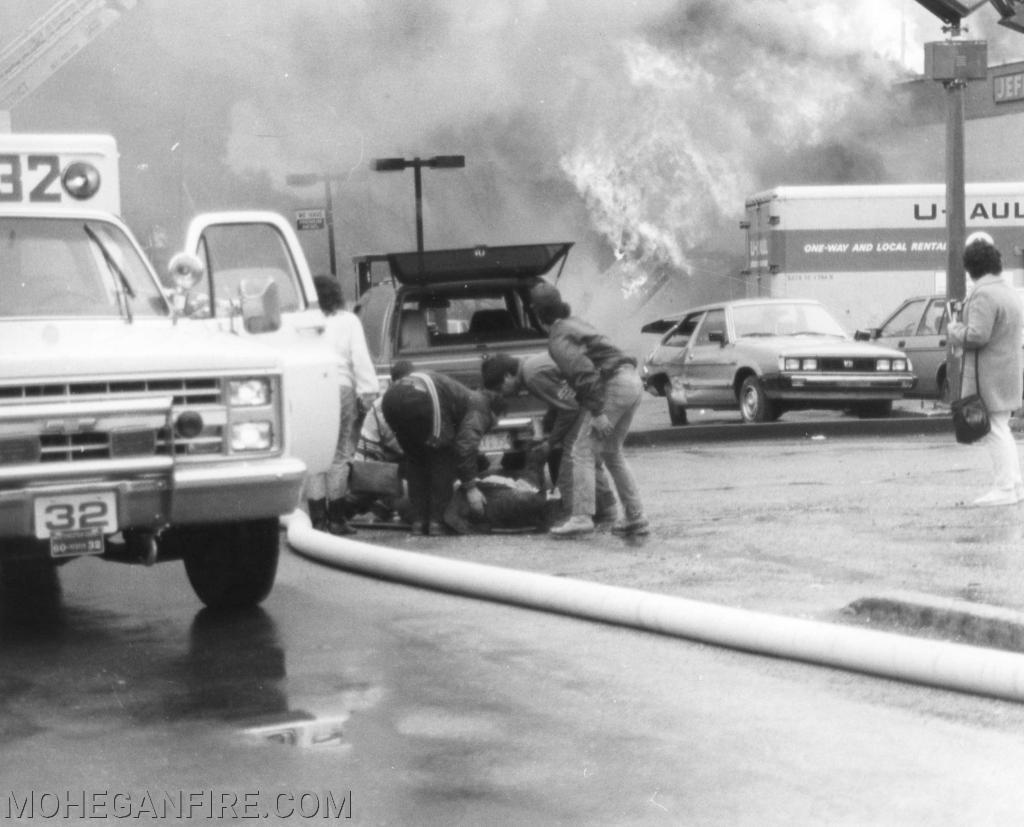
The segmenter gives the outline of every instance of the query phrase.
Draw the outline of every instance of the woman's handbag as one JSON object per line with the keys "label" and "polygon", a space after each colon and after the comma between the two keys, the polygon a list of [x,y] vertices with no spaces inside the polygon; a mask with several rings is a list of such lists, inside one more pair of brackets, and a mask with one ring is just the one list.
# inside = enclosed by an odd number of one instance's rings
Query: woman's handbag
{"label": "woman's handbag", "polygon": [[[987,408],[983,399],[978,393],[966,397],[962,397],[965,353],[961,360],[960,389],[960,397],[951,403],[951,408],[956,440],[960,444],[970,444],[976,442],[988,434],[991,428]],[[976,386],[979,379],[978,366],[978,352],[975,350],[975,370]]]}

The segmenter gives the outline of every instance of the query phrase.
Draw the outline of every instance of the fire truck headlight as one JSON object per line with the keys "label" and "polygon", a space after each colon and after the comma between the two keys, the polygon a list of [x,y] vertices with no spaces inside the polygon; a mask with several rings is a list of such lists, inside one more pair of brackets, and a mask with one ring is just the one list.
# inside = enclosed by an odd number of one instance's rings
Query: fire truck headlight
{"label": "fire truck headlight", "polygon": [[273,430],[272,423],[265,421],[251,421],[231,424],[230,443],[232,452],[266,451],[271,449],[273,444]]}
{"label": "fire truck headlight", "polygon": [[271,398],[271,390],[269,380],[262,378],[251,378],[239,380],[231,380],[228,387],[229,393],[229,404],[234,407],[249,407],[264,406],[270,404]]}

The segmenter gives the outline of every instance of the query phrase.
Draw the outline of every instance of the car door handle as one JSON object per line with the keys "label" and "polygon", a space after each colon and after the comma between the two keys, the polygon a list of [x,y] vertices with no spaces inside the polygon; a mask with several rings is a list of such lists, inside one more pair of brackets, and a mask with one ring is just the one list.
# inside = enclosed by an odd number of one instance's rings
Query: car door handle
{"label": "car door handle", "polygon": [[905,348],[906,344],[905,340],[903,341],[898,342],[897,347],[900,348]]}
{"label": "car door handle", "polygon": [[943,348],[946,346],[947,342],[945,339],[940,339],[938,343],[938,346]]}

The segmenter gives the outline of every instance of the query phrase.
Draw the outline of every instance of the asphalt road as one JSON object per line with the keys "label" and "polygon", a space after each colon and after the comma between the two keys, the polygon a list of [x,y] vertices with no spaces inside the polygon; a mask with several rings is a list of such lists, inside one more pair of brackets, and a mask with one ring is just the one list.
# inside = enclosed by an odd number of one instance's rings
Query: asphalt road
{"label": "asphalt road", "polygon": [[184,823],[207,823],[212,816],[260,816],[266,824],[322,822],[328,809],[363,824],[935,824],[1015,823],[1024,811],[1018,768],[1024,759],[1024,709],[1016,705],[892,682],[358,577],[286,555],[277,588],[260,611],[225,617],[198,610],[177,563],[146,570],[80,560],[63,572],[64,599],[45,624],[2,627],[0,818],[32,801],[36,817],[22,823],[80,823],[82,794],[100,822],[121,823],[195,807]]}

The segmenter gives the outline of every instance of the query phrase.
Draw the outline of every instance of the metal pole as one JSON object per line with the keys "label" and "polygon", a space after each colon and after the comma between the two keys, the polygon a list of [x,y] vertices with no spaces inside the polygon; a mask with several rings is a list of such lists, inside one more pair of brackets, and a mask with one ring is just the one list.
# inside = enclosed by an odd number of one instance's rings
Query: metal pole
{"label": "metal pole", "polygon": [[325,197],[325,214],[327,229],[327,235],[329,251],[329,267],[332,277],[337,277],[335,245],[332,191],[332,183],[330,175],[325,175],[323,178]]}
{"label": "metal pole", "polygon": [[948,300],[959,300],[965,297],[965,277],[962,258],[966,234],[964,137],[965,81],[955,80],[947,84],[946,164],[946,199],[948,246],[947,253],[946,294]]}
{"label": "metal pole", "polygon": [[421,163],[419,158],[413,160],[416,214],[417,252],[422,253],[424,249],[423,226],[422,201]]}

